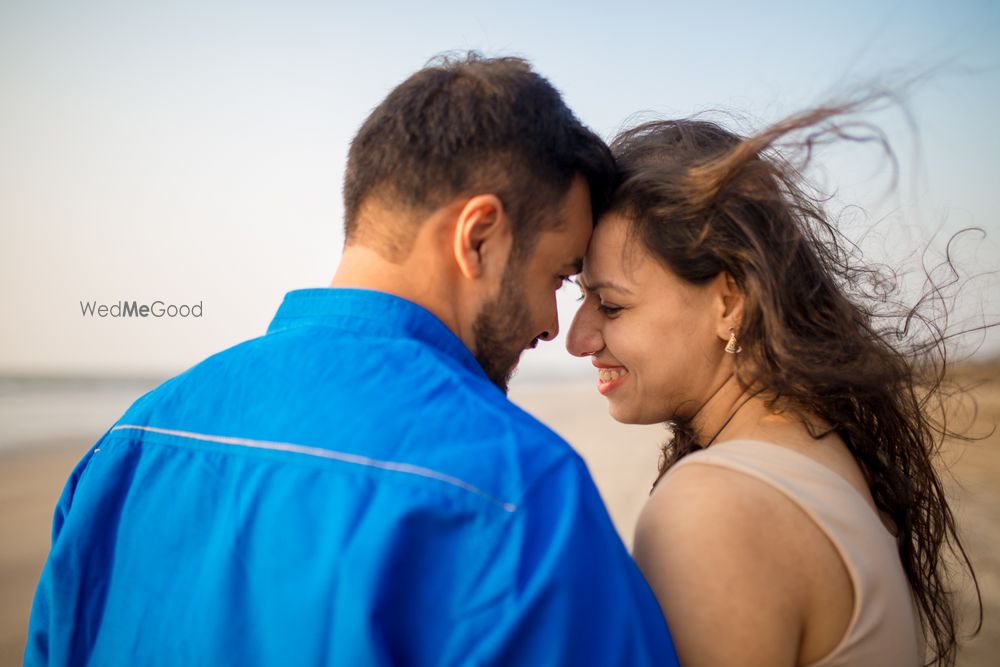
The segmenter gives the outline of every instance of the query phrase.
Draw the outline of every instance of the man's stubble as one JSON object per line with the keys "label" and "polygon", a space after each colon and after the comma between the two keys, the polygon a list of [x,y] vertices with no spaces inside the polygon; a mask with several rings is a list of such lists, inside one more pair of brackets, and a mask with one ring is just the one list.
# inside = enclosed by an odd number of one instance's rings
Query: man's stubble
{"label": "man's stubble", "polygon": [[506,265],[498,297],[486,304],[473,322],[473,334],[476,348],[475,357],[490,380],[506,394],[521,354],[528,347],[535,347],[537,339],[529,342],[531,335],[530,317],[526,309],[519,263],[512,260]]}

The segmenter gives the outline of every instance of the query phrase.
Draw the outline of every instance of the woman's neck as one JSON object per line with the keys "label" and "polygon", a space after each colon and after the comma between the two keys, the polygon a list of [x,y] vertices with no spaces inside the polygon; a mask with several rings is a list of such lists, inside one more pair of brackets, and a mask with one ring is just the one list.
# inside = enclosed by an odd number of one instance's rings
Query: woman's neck
{"label": "woman's neck", "polygon": [[[773,442],[807,442],[815,439],[800,415],[776,406],[768,406],[765,393],[758,388],[743,386],[734,375],[728,378],[695,415],[691,423],[699,442],[705,447],[727,440],[761,440]],[[828,430],[828,426],[813,418],[810,422],[814,434]]]}

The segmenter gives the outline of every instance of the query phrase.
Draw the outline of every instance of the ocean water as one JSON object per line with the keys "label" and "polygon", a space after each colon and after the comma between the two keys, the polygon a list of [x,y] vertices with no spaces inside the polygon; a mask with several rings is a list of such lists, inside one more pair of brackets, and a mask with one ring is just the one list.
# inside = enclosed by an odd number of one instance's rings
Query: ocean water
{"label": "ocean water", "polygon": [[162,378],[0,378],[0,453],[21,449],[36,449],[75,440],[82,443],[96,441],[125,411],[138,398],[162,382]]}
{"label": "ocean water", "polygon": [[[0,376],[0,453],[16,450],[35,449],[64,444],[68,441],[94,442],[110,428],[135,400],[164,381],[166,377],[144,378],[89,378],[71,377],[17,378]],[[511,398],[515,400],[549,390],[557,394],[561,385],[589,377],[584,367],[568,372],[564,369],[524,364],[511,384]]]}

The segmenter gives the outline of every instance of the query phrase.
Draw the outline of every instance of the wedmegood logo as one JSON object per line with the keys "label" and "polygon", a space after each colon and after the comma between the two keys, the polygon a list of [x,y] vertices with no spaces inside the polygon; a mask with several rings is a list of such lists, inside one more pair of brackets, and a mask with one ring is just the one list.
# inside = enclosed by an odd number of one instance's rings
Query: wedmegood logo
{"label": "wedmegood logo", "polygon": [[134,301],[119,301],[113,304],[99,304],[95,301],[80,302],[81,313],[83,317],[118,318],[134,317],[175,318],[199,318],[203,316],[203,300],[195,304],[167,304],[159,299],[148,304],[140,304]]}

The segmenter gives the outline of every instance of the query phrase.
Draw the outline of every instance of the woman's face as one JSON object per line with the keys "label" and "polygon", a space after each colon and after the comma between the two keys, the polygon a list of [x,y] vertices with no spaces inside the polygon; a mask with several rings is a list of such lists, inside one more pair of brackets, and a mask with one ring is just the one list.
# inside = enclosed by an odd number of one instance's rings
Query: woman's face
{"label": "woman's face", "polygon": [[732,362],[724,351],[733,304],[724,273],[704,285],[694,285],[680,278],[651,256],[637,239],[628,239],[628,221],[620,215],[605,216],[595,228],[580,277],[584,300],[572,323],[567,340],[567,349],[576,356],[591,356],[598,373],[597,390],[608,399],[610,415],[620,422],[645,424],[661,422],[678,417],[692,418],[732,372]]}

